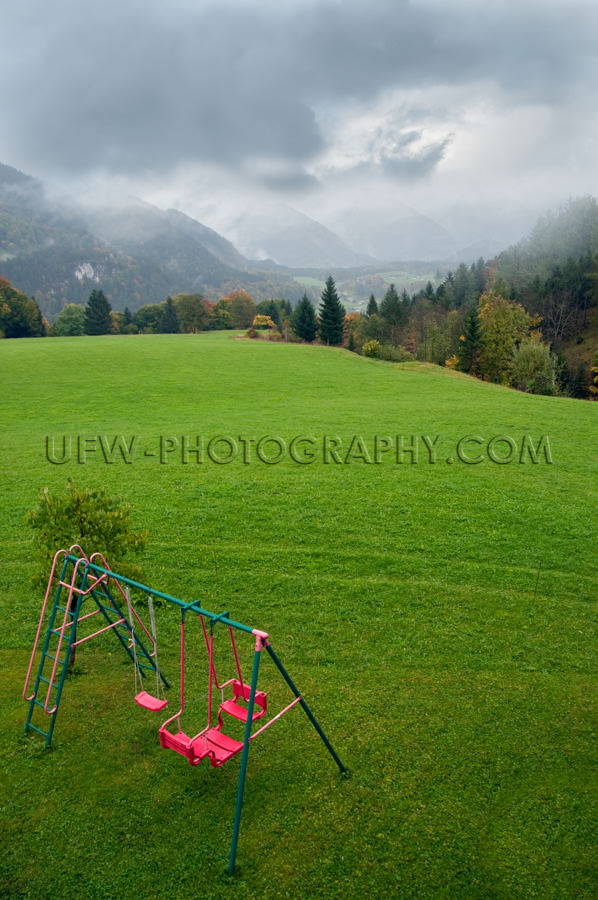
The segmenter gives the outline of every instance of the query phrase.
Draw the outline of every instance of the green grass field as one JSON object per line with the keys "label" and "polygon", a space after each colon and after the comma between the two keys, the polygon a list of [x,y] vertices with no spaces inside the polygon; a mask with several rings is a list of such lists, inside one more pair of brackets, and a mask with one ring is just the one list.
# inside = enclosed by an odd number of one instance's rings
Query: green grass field
{"label": "green grass field", "polygon": [[[491,898],[596,898],[598,894],[598,692],[596,674],[598,460],[598,404],[520,394],[430,366],[382,363],[328,348],[236,340],[228,334],[2,341],[0,347],[3,390],[1,447],[3,558],[0,572],[2,707],[0,895],[13,898],[308,898],[312,897]],[[270,632],[273,645],[352,774],[344,780],[299,708],[252,743],[235,876],[226,876],[239,758],[217,771],[205,762],[197,768],[159,745],[157,730],[165,716],[135,706],[133,671],[110,633],[82,646],[61,703],[52,750],[44,753],[42,739],[22,737],[27,710],[20,694],[42,599],[28,583],[33,572],[32,535],[22,520],[44,486],[60,489],[71,476],[83,487],[105,485],[134,505],[134,526],[151,532],[141,561],[149,585]],[[159,611],[160,663],[173,683],[170,707],[176,711],[179,616],[173,608]],[[206,689],[206,665],[198,627],[189,629],[193,701]],[[275,710],[291,698],[267,657],[259,679]],[[72,458],[59,466],[46,459],[46,436],[72,439]],[[548,438],[552,458],[519,459],[524,436]],[[183,454],[183,438],[204,438],[204,463]],[[205,715],[200,699],[187,709],[188,730],[199,731]],[[419,461],[395,461],[399,435],[404,450],[414,438]],[[119,434],[134,448],[128,465],[112,446]]]}

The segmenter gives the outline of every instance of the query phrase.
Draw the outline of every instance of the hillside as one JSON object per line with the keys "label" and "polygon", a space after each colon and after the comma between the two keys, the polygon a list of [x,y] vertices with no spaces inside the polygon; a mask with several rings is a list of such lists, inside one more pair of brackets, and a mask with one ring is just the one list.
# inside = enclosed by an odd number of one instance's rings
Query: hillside
{"label": "hillside", "polygon": [[[226,333],[1,341],[9,385],[2,405],[6,451],[0,457],[4,554],[0,608],[7,626],[0,636],[0,660],[5,686],[0,721],[5,796],[0,815],[6,848],[0,867],[0,891],[8,898],[180,898],[201,895],[210,898],[402,898],[467,900],[595,897],[597,812],[596,553],[590,536],[598,502],[598,459],[594,447],[598,406],[573,400],[530,396],[433,366],[412,363],[395,366],[326,347],[238,340]],[[136,705],[133,667],[113,634],[103,633],[78,648],[76,672],[67,682],[49,754],[40,735],[22,736],[28,706],[20,697],[44,593],[31,590],[35,548],[24,520],[46,485],[51,495],[64,490],[69,475],[83,487],[102,487],[132,505],[133,530],[150,530],[141,562],[149,586],[268,632],[274,649],[353,777],[343,779],[299,706],[251,743],[235,880],[224,877],[235,807],[239,757],[220,768],[193,765],[159,744],[158,728],[179,706],[181,612],[171,606],[156,609],[160,664],[171,684],[169,708],[157,717]],[[208,661],[199,620],[190,610],[186,619],[186,701],[181,728],[195,735],[207,722]],[[259,689],[268,692],[268,721],[294,698],[266,653],[259,668]],[[214,666],[222,682],[237,672],[228,630],[214,625]],[[236,634],[240,668],[249,680],[256,640]],[[536,445],[547,434],[552,455],[519,456],[526,435]],[[50,435],[60,456],[64,435],[72,451],[62,464],[51,464],[45,452]],[[114,441],[120,436],[137,451],[128,464]],[[52,866],[40,865],[40,847],[52,847]],[[221,695],[214,690],[214,723]]]}
{"label": "hillside", "polygon": [[44,315],[52,321],[66,302],[85,304],[92,289],[101,286],[115,310],[122,310],[127,305],[132,312],[146,303],[160,303],[166,296],[182,292],[202,292],[211,300],[240,288],[248,290],[257,300],[282,295],[296,300],[301,294],[301,287],[273,266],[267,271],[252,270],[251,265],[230,243],[211,229],[175,210],[164,211],[134,198],[125,200],[118,209],[86,208],[73,199],[59,200],[49,197],[42,182],[6,166],[0,166],[0,274],[28,295],[36,299]]}

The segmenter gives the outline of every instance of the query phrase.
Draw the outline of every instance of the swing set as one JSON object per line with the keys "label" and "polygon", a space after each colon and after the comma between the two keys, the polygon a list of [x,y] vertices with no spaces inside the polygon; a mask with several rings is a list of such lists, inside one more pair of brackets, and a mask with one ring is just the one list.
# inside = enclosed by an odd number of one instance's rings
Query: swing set
{"label": "swing set", "polygon": [[[135,703],[152,712],[162,711],[168,704],[164,691],[169,685],[158,664],[156,627],[153,597],[181,608],[180,649],[180,708],[159,727],[160,745],[184,757],[194,767],[207,758],[213,767],[219,768],[237,755],[241,755],[228,873],[234,870],[250,744],[296,705],[301,707],[343,775],[348,773],[309,707],[272,647],[267,633],[232,620],[227,611],[216,614],[205,610],[197,600],[189,603],[129,579],[111,570],[100,552],[87,558],[78,544],[67,550],[60,550],[55,555],[41,612],[22,695],[29,705],[24,734],[36,732],[46,738],[46,747],[50,746],[69,664],[78,645],[111,630],[133,664],[135,673]],[[208,662],[207,723],[197,734],[189,735],[182,729],[181,718],[189,701],[186,696],[186,655],[185,636],[186,618],[191,612],[199,616]],[[290,703],[261,725],[268,712],[267,693],[257,689],[260,665],[264,649],[294,696]],[[214,630],[218,624],[228,629],[237,675],[220,683],[216,670],[214,648]],[[243,679],[235,632],[253,636],[256,642],[250,683]],[[151,628],[146,627],[132,604],[130,588],[141,591],[147,596]],[[80,637],[81,623],[97,615],[101,616],[102,628]],[[244,738],[240,741],[225,732],[226,723],[241,723]],[[144,681],[149,675],[155,678],[155,693],[144,690]],[[220,693],[216,717],[212,714],[214,693]],[[37,672],[31,690],[32,672],[37,659]],[[84,603],[95,608],[82,614]]]}

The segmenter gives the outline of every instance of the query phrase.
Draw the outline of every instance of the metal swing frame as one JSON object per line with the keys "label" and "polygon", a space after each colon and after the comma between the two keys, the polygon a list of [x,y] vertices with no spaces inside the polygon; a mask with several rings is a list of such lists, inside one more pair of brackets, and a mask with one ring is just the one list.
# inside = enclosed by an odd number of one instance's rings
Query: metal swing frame
{"label": "metal swing frame", "polygon": [[[27,674],[23,696],[31,705],[24,733],[32,729],[46,736],[46,747],[51,743],[57,704],[50,710],[48,701],[52,685],[48,689],[45,703],[36,700],[45,656],[54,659],[48,652],[48,645],[52,636],[59,635],[58,659],[64,634],[70,628],[70,634],[66,655],[61,662],[61,678],[58,693],[59,698],[67,667],[69,651],[77,642],[73,640],[76,630],[77,619],[83,598],[89,595],[94,596],[95,589],[100,588],[102,598],[107,597],[119,618],[101,630],[113,629],[132,660],[134,655],[116,628],[120,627],[130,634],[129,623],[110,593],[109,584],[114,580],[121,595],[125,598],[125,588],[134,588],[179,607],[182,611],[181,695],[182,703],[180,711],[166,721],[160,729],[161,744],[182,753],[180,749],[162,741],[169,733],[165,726],[178,718],[184,705],[184,621],[186,613],[193,612],[200,616],[205,635],[205,621],[210,622],[211,638],[215,623],[219,622],[228,627],[232,636],[235,630],[255,637],[255,646],[250,687],[248,697],[244,687],[243,696],[247,703],[243,743],[235,741],[233,751],[216,764],[221,764],[240,752],[241,757],[237,788],[235,811],[227,874],[233,874],[235,864],[246,778],[250,742],[297,704],[301,707],[343,776],[349,772],[340,759],[314,715],[271,645],[268,633],[235,621],[226,612],[215,614],[203,608],[198,601],[187,603],[163,592],[149,587],[112,571],[100,553],[87,558],[79,546],[72,546],[69,551],[61,550],[55,556]],[[293,701],[252,735],[254,716],[261,659],[264,649],[271,659],[294,696]],[[58,559],[63,553],[64,557],[53,609],[49,619],[40,670],[33,693],[28,696],[28,684]],[[48,733],[30,724],[34,706],[43,706],[45,714],[54,715]],[[69,589],[62,627],[54,628],[54,620],[62,587]],[[202,740],[202,732],[191,740],[191,752],[196,753],[195,741]],[[73,567],[70,584],[64,579],[69,564]],[[213,676],[213,658],[210,653],[210,692]],[[108,618],[103,606],[100,611]],[[104,566],[94,561],[100,558]],[[202,759],[209,753],[201,753]],[[77,601],[72,605],[73,596]],[[130,639],[135,640],[134,632]]]}

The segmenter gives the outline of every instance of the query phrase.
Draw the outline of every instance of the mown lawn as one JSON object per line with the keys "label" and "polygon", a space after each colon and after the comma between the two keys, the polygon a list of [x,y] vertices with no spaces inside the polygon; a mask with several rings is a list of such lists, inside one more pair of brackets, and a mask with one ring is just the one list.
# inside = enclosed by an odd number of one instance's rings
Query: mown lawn
{"label": "mown lawn", "polygon": [[[1,895],[40,898],[334,897],[491,898],[595,898],[598,894],[598,721],[596,645],[597,404],[524,395],[429,366],[386,364],[327,348],[251,342],[214,334],[0,341],[3,388],[1,448],[3,556],[0,572],[2,707]],[[133,672],[110,634],[82,647],[61,705],[51,752],[22,735],[27,708],[20,695],[42,597],[28,584],[34,568],[31,534],[22,521],[43,487],[62,488],[70,476],[83,486],[106,485],[133,505],[135,527],[150,529],[142,562],[148,584],[266,631],[352,775],[344,781],[300,709],[293,710],[252,745],[235,877],[226,876],[239,759],[216,771],[204,763],[196,769],[158,745],[158,718],[133,704]],[[190,628],[190,733],[203,727],[206,664],[198,629]],[[171,681],[173,713],[178,683],[178,612],[159,611],[160,661]],[[263,660],[261,681],[275,711],[290,698],[269,659]],[[72,440],[70,461],[52,465],[45,450],[48,435],[59,457],[64,435]],[[525,435],[551,449],[518,462]],[[397,436],[419,452],[396,461]],[[113,440],[121,434],[132,451],[127,465]],[[203,436],[204,462],[188,451]],[[226,634],[221,632],[218,654],[224,666]]]}

